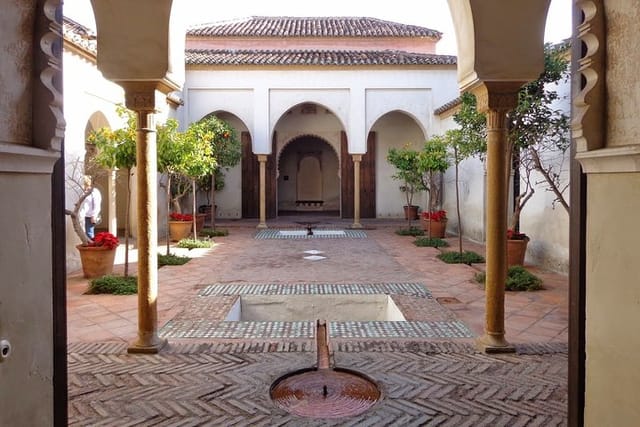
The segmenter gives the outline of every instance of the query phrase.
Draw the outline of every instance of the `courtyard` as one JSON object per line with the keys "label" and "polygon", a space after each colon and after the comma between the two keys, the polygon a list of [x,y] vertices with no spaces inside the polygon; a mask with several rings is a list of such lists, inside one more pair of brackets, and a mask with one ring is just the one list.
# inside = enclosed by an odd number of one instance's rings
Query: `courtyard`
{"label": "courtyard", "polygon": [[[473,340],[484,331],[484,290],[472,278],[484,265],[445,264],[436,257],[440,249],[414,247],[412,238],[394,234],[403,221],[365,220],[363,230],[349,230],[349,223],[335,218],[321,218],[313,236],[307,236],[292,218],[282,217],[269,223],[269,230],[256,230],[254,220],[240,220],[217,224],[230,230],[229,236],[216,238],[214,248],[191,250],[192,261],[182,266],[163,266],[159,271],[158,323],[160,336],[169,342],[158,355],[127,355],[127,344],[134,339],[137,329],[137,296],[83,295],[88,284],[79,271],[68,274],[69,421],[71,425],[518,425],[566,425],[568,308],[567,277],[526,266],[544,280],[544,290],[535,292],[507,292],[505,307],[506,337],[516,348],[516,354],[488,355],[477,351]],[[272,383],[289,372],[316,366],[315,317],[326,317],[331,355],[335,367],[354,370],[373,380],[381,390],[381,398],[373,407],[359,416],[344,418],[302,418],[276,407],[268,395]],[[383,302],[393,308],[396,317],[374,315],[372,306]],[[249,317],[248,300],[266,305],[260,317]],[[467,241],[464,247],[483,254],[484,247]],[[358,303],[372,297],[381,297],[369,306],[357,307]]]}

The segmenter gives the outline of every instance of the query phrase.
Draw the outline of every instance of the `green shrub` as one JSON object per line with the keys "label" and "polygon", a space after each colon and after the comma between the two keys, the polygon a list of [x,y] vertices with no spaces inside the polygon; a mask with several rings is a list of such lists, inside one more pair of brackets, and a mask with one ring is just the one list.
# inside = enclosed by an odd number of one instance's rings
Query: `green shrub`
{"label": "green shrub", "polygon": [[[505,289],[509,291],[533,291],[543,289],[542,280],[521,266],[513,266],[508,268],[507,278],[505,284]],[[475,280],[480,283],[484,284],[486,280],[486,273],[480,272],[475,275]]]}
{"label": "green shrub", "polygon": [[485,262],[484,258],[480,255],[475,252],[471,251],[464,251],[461,253],[457,251],[452,251],[448,252],[444,252],[436,256],[445,263],[453,264],[457,263],[470,265],[474,263],[481,263]]}
{"label": "green shrub", "polygon": [[162,254],[158,254],[158,265],[159,267],[167,265],[182,265],[188,262],[192,258],[185,256],[180,256],[173,254],[167,254],[169,255]]}
{"label": "green shrub", "polygon": [[411,226],[413,227],[405,228],[400,228],[395,231],[396,235],[407,236],[424,236],[424,232],[425,231],[420,228],[416,227]]}
{"label": "green shrub", "polygon": [[220,237],[227,236],[230,234],[229,233],[228,229],[224,229],[218,228],[214,229],[210,228],[202,228],[204,229],[198,231],[200,236],[209,237]]}
{"label": "green shrub", "polygon": [[182,248],[191,249],[189,250],[196,248],[210,248],[211,246],[211,241],[207,240],[189,239],[183,239],[178,242],[177,247]]}
{"label": "green shrub", "polygon": [[90,283],[89,288],[86,294],[109,294],[122,295],[137,294],[137,276],[126,276],[128,277],[120,276],[109,275],[91,280]]}
{"label": "green shrub", "polygon": [[432,247],[436,248],[440,247],[444,247],[448,246],[448,242],[444,240],[439,238],[434,238],[422,237],[417,239],[413,242],[415,246],[422,247]]}

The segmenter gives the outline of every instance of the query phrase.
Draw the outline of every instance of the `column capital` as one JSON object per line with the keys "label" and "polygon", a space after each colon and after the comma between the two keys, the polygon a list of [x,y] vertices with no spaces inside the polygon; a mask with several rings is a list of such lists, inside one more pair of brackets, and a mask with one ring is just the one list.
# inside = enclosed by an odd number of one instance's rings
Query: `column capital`
{"label": "column capital", "polygon": [[516,107],[518,99],[518,93],[524,82],[500,81],[502,82],[483,82],[474,87],[471,91],[476,97],[478,111],[483,112],[492,111],[508,111],[512,110]]}
{"label": "column capital", "polygon": [[258,154],[257,157],[258,161],[261,162],[267,162],[268,159],[268,155],[264,154]]}
{"label": "column capital", "polygon": [[363,154],[352,154],[352,158],[354,162],[361,162]]}
{"label": "column capital", "polygon": [[121,81],[117,82],[125,91],[125,104],[128,109],[139,112],[143,111],[154,112],[156,109],[156,91],[158,87],[156,82]]}

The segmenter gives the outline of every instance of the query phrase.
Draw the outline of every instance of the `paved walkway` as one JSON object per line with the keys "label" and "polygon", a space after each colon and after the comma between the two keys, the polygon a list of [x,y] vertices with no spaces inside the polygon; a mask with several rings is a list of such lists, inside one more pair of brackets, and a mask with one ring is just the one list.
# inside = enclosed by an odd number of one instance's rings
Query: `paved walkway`
{"label": "paved walkway", "polygon": [[[506,294],[506,338],[517,346],[518,355],[489,357],[474,351],[473,340],[483,330],[484,292],[472,278],[483,266],[450,265],[435,259],[438,249],[414,247],[411,237],[398,236],[393,232],[401,223],[389,221],[370,221],[362,236],[342,236],[321,230],[340,230],[349,224],[338,220],[324,220],[313,239],[297,235],[302,226],[286,219],[270,223],[270,229],[288,231],[278,238],[256,239],[255,221],[240,221],[223,224],[231,234],[217,239],[213,249],[189,251],[194,258],[184,266],[167,266],[159,269],[159,333],[169,339],[169,345],[159,356],[126,355],[126,344],[136,337],[137,296],[84,295],[87,283],[78,271],[68,276],[68,321],[70,404],[70,424],[78,425],[362,425],[555,425],[566,425],[566,351],[568,315],[566,276],[531,269],[544,279],[545,291]],[[352,368],[369,375],[383,388],[383,401],[360,417],[335,421],[318,421],[294,417],[273,406],[267,393],[274,380],[293,369],[314,366],[314,330],[312,322],[279,320],[234,322],[224,320],[239,296],[339,294],[354,296],[372,294],[389,294],[406,319],[403,323],[380,320],[331,321],[329,329],[336,366]],[[465,247],[483,253],[483,247],[465,241]],[[129,267],[135,273],[135,261]],[[325,257],[315,260],[303,257]]]}

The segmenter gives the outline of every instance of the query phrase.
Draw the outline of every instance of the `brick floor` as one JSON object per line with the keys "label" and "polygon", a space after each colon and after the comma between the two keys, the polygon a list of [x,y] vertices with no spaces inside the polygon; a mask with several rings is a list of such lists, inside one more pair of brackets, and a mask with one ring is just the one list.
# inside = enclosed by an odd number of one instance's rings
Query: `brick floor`
{"label": "brick floor", "polygon": [[[568,318],[567,277],[531,268],[544,279],[544,291],[507,294],[505,309],[507,339],[516,345],[517,355],[489,356],[475,352],[472,336],[482,334],[484,318],[484,292],[472,278],[483,266],[447,265],[435,258],[439,249],[414,247],[411,237],[397,236],[393,231],[400,225],[391,221],[369,221],[356,237],[298,238],[256,239],[255,222],[239,221],[226,223],[231,235],[217,239],[213,249],[189,251],[193,259],[184,266],[169,266],[159,269],[158,319],[161,331],[168,332],[173,325],[182,324],[175,331],[193,331],[189,336],[167,333],[170,345],[158,355],[127,355],[126,344],[136,336],[137,296],[83,295],[88,283],[76,271],[68,276],[68,314],[70,425],[518,425],[566,425],[566,350]],[[312,325],[257,325],[241,326],[223,321],[230,306],[244,290],[262,284],[275,285],[276,293],[314,289],[318,292],[378,292],[390,295],[408,320],[395,326],[380,322],[330,322],[331,343],[336,366],[357,370],[373,378],[382,388],[383,400],[361,416],[332,422],[296,418],[275,407],[267,395],[273,380],[292,370],[314,366],[315,345]],[[271,229],[295,230],[301,227],[284,219],[270,223]],[[339,229],[349,223],[333,219],[322,225],[325,230]],[[483,253],[483,246],[465,241],[465,247]],[[407,292],[402,284],[418,284],[420,292]],[[136,272],[136,252],[132,249],[130,271]],[[324,258],[315,261],[303,258],[313,251]],[[221,328],[235,333],[221,334]]]}

